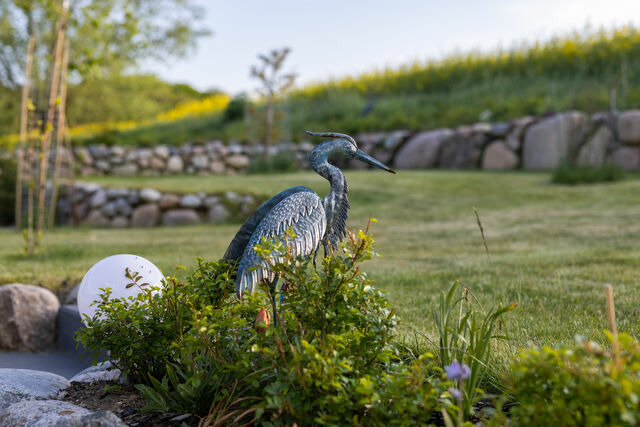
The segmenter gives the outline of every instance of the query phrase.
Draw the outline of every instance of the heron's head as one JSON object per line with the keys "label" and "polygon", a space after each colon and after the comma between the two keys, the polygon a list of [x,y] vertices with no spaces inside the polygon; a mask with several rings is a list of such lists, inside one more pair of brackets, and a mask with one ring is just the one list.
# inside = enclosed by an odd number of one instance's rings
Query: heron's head
{"label": "heron's head", "polygon": [[304,131],[308,134],[312,136],[333,138],[323,142],[315,147],[310,154],[310,161],[312,164],[318,164],[333,155],[338,155],[343,157],[357,159],[373,166],[391,173],[396,173],[392,169],[365,153],[357,147],[356,141],[350,136],[345,134],[329,132],[318,132]]}

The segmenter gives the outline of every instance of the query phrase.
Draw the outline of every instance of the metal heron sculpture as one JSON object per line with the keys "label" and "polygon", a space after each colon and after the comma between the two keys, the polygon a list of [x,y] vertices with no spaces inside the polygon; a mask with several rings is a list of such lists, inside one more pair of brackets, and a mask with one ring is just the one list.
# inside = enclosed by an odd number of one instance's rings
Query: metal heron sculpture
{"label": "metal heron sculpture", "polygon": [[295,234],[295,239],[289,243],[294,256],[304,256],[317,251],[321,243],[327,253],[330,248],[336,248],[346,234],[347,212],[350,206],[347,196],[348,186],[343,173],[339,168],[329,163],[328,158],[333,155],[356,159],[391,173],[395,173],[392,169],[360,150],[353,138],[345,134],[325,132],[319,133],[306,131],[308,135],[331,138],[315,147],[308,156],[312,169],[330,182],[330,192],[323,200],[310,188],[302,186],[293,187],[278,194],[262,204],[252,216],[241,227],[225,252],[224,259],[230,262],[239,262],[236,280],[236,294],[240,299],[246,291],[252,294],[258,283],[264,279],[268,281],[272,294],[275,321],[275,299],[274,294],[278,278],[258,256],[253,248],[264,238],[284,238],[286,229],[292,228]]}

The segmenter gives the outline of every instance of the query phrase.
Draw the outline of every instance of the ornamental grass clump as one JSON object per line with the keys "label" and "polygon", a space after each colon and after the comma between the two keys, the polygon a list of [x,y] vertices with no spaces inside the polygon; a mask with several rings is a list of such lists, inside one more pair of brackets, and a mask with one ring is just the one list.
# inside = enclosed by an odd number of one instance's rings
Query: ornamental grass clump
{"label": "ornamental grass clump", "polygon": [[385,296],[359,267],[360,263],[374,256],[373,240],[367,230],[356,235],[350,234],[341,251],[314,260],[313,256],[294,258],[288,250],[286,241],[264,241],[255,248],[286,285],[277,296],[277,321],[268,317],[272,311],[270,289],[264,282],[260,290],[239,300],[234,296],[234,267],[222,262],[200,262],[192,275],[184,283],[174,278],[164,284],[162,293],[143,292],[139,297],[125,301],[107,301],[107,290],[89,327],[80,333],[80,340],[92,351],[107,350],[113,362],[135,382],[148,404],[146,410],[197,414],[205,425],[254,423],[268,425],[319,424],[344,425],[390,425],[429,424],[433,414],[456,407],[447,390],[454,385],[434,362],[434,356],[428,353],[407,358],[393,342],[396,333],[397,319]]}
{"label": "ornamental grass clump", "polygon": [[506,307],[499,305],[484,314],[476,299],[471,300],[472,295],[468,288],[464,288],[460,296],[455,296],[459,283],[455,282],[446,294],[443,290],[440,296],[438,310],[433,310],[433,315],[439,337],[438,350],[440,365],[446,372],[448,377],[457,381],[458,388],[454,393],[466,420],[473,414],[473,405],[484,395],[483,391],[479,388],[490,369],[489,362],[491,356],[492,344],[496,339],[506,339],[506,337],[495,333],[496,327],[502,316],[515,308],[518,304],[512,304]]}

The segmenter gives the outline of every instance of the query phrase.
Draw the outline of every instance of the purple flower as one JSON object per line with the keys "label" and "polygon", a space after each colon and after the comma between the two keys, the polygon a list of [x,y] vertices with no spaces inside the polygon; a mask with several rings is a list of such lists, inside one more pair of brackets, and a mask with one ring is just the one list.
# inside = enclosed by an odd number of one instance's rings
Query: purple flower
{"label": "purple flower", "polygon": [[459,390],[455,388],[452,387],[448,389],[448,391],[453,398],[457,401],[460,402],[464,400],[464,396],[462,392]]}
{"label": "purple flower", "polygon": [[470,373],[470,368],[465,364],[461,364],[456,360],[449,365],[445,367],[446,376],[450,379],[465,379],[469,377]]}

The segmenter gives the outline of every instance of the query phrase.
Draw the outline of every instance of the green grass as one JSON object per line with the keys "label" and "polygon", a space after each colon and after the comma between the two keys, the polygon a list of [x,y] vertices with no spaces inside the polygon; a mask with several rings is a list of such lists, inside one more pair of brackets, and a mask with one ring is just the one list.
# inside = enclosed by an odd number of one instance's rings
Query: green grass
{"label": "green grass", "polygon": [[[636,195],[640,193],[640,180],[633,176],[623,182],[570,187],[549,184],[549,174],[430,171],[402,171],[396,175],[379,172],[353,172],[348,172],[351,205],[349,228],[364,228],[370,214],[380,221],[373,227],[378,250],[384,257],[366,263],[364,268],[382,289],[387,291],[401,318],[402,330],[410,337],[413,330],[434,332],[431,313],[437,302],[438,293],[459,279],[472,290],[484,306],[518,302],[520,307],[507,315],[503,330],[512,340],[500,346],[499,367],[512,359],[517,350],[532,343],[553,345],[572,342],[576,334],[601,339],[601,331],[605,328],[603,284],[614,284],[619,330],[639,336],[640,294],[636,291],[640,267],[639,223],[640,207]],[[168,275],[175,264],[193,266],[196,256],[219,258],[239,226],[231,224],[145,230],[114,230],[62,229],[45,233],[41,253],[31,260],[20,257],[23,238],[14,231],[0,230],[0,283],[18,281],[55,286],[64,279],[75,283],[97,259],[116,253],[134,253],[150,258]],[[307,185],[324,195],[328,189],[327,183],[312,172],[266,176],[156,177],[135,179],[106,177],[93,179],[101,184],[147,186],[169,191],[216,191],[249,189],[256,194],[271,194],[294,185]],[[484,229],[489,256],[485,252],[472,207],[477,207]]]}

